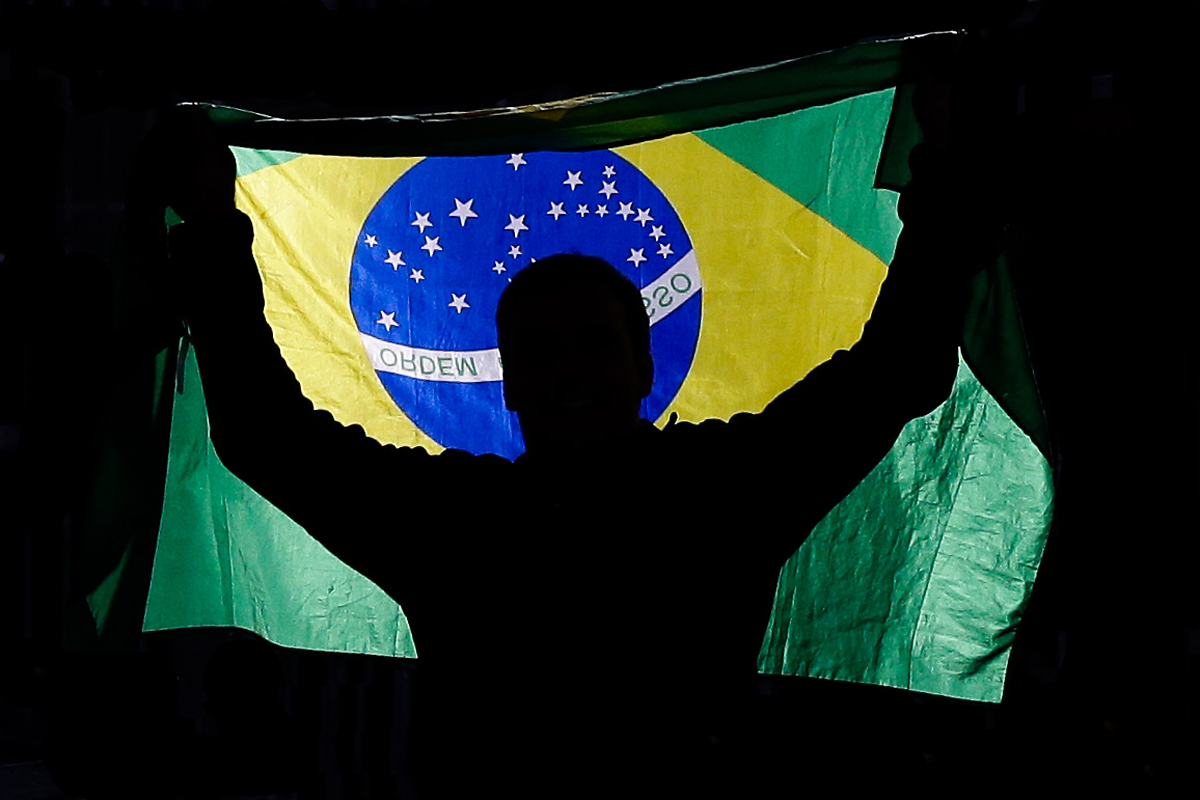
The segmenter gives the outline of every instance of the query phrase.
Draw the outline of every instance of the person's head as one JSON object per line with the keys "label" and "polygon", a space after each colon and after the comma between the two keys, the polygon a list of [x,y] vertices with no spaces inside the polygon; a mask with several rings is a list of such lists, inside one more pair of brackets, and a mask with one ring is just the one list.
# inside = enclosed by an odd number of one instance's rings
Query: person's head
{"label": "person's head", "polygon": [[600,258],[575,254],[560,254],[534,262],[516,275],[500,298],[495,319],[503,368],[506,406],[518,415],[528,450],[585,447],[630,434],[637,426],[639,402],[648,395],[653,379],[648,320],[639,289],[612,266]]}

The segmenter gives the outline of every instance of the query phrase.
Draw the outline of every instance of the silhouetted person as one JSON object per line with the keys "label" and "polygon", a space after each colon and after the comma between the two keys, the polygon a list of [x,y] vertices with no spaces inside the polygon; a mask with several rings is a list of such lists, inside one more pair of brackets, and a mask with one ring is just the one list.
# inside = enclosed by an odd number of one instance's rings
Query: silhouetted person
{"label": "silhouetted person", "polygon": [[497,318],[507,406],[518,414],[528,451],[517,460],[383,445],[313,409],[278,352],[262,312],[261,286],[251,252],[252,226],[232,205],[232,160],[201,133],[204,146],[171,200],[186,222],[173,233],[172,252],[189,284],[188,315],[208,402],[212,439],[224,463],[350,565],[380,584],[405,610],[419,654],[414,763],[425,796],[622,797],[706,796],[750,791],[741,781],[772,772],[763,766],[733,768],[714,756],[714,742],[738,738],[753,702],[757,658],[780,568],[818,522],[887,452],[904,424],[947,398],[956,368],[958,281],[947,281],[937,236],[906,232],[862,342],[820,366],[758,414],[658,429],[637,415],[653,375],[646,318],[638,289],[598,259],[567,255],[542,260],[518,273],[501,300]]}

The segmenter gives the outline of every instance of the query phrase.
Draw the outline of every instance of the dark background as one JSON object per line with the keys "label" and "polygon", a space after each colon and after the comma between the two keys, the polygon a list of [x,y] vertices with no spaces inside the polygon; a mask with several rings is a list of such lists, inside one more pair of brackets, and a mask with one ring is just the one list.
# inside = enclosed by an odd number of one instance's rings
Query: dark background
{"label": "dark background", "polygon": [[[955,102],[986,109],[991,131],[958,139],[1004,227],[1037,376],[1055,439],[1059,505],[1045,560],[1013,653],[1004,703],[992,706],[816,681],[772,681],[770,691],[788,697],[813,740],[795,755],[802,782],[827,774],[849,789],[870,774],[932,787],[1196,788],[1200,676],[1196,523],[1198,429],[1194,222],[1197,171],[1192,116],[1197,3],[995,2],[733,4],[725,8],[673,1],[567,11],[559,3],[335,2],[157,0],[153,2],[4,3],[0,16],[0,97],[5,155],[0,170],[0,659],[0,798],[60,797],[48,773],[78,795],[174,796],[153,743],[164,726],[184,724],[215,734],[200,676],[210,653],[228,641],[254,638],[225,630],[138,635],[136,624],[89,631],[83,599],[122,555],[93,530],[97,499],[140,504],[143,524],[121,540],[134,567],[152,559],[156,487],[102,460],[112,445],[151,474],[161,455],[163,424],[152,403],[153,355],[174,333],[171,292],[138,215],[136,149],[162,109],[181,100],[214,101],[281,116],[338,116],[488,107],[637,88],[805,55],[878,35],[954,29],[971,30],[973,58]],[[305,796],[389,797],[404,780],[402,715],[412,665],[390,660],[269,649],[281,668],[278,696],[305,738]],[[182,724],[136,708],[158,679]],[[113,606],[135,621],[146,587],[133,581]],[[86,768],[80,766],[76,739],[96,742]]]}

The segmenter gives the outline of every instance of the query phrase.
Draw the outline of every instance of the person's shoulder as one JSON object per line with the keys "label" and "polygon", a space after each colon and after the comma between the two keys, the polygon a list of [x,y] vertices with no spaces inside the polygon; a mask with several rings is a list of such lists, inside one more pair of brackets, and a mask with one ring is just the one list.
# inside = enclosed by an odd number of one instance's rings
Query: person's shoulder
{"label": "person's shoulder", "polygon": [[668,420],[661,429],[651,424],[647,423],[664,441],[687,441],[698,437],[719,436],[729,431],[731,427],[735,428],[757,417],[753,412],[739,412],[728,419],[710,418],[698,421],[681,420],[677,413],[672,412]]}
{"label": "person's shoulder", "polygon": [[309,454],[325,464],[340,463],[343,467],[339,470],[347,480],[357,473],[379,477],[402,477],[406,485],[424,491],[456,491],[461,488],[497,483],[512,470],[513,462],[494,454],[477,455],[463,450],[450,449],[434,452],[420,446],[399,445],[374,439],[360,424],[341,425],[330,411],[315,410],[314,419],[318,423],[308,426],[305,447]]}
{"label": "person's shoulder", "polygon": [[661,429],[649,423],[645,425],[654,432],[650,436],[654,448],[674,459],[698,459],[709,457],[737,442],[736,431],[744,420],[755,416],[750,414],[739,414],[728,420],[713,418],[697,421],[680,420],[677,413],[673,413]]}
{"label": "person's shoulder", "polygon": [[513,462],[499,455],[490,453],[476,454],[461,449],[447,449],[435,454],[430,454],[422,448],[417,448],[442,464],[454,467],[460,466],[465,469],[475,469],[483,471],[507,471],[513,467]]}
{"label": "person's shoulder", "polygon": [[[375,443],[384,458],[409,458],[418,459],[435,468],[439,467],[466,468],[486,470],[505,470],[514,466],[512,461],[499,455],[489,453],[477,454],[465,450],[450,448],[432,452],[421,446],[410,446],[379,442],[368,434],[360,424],[344,426],[356,439]],[[322,412],[332,418],[332,414],[326,411]]]}

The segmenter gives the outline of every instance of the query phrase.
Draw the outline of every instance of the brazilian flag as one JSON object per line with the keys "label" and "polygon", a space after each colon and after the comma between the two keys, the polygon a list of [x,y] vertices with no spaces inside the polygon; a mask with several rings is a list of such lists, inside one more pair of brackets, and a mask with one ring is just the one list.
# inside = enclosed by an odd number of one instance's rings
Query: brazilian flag
{"label": "brazilian flag", "polygon": [[[233,148],[238,163],[237,204],[252,218],[269,322],[286,360],[312,403],[383,442],[437,451],[449,447],[514,457],[523,449],[515,419],[504,409],[493,319],[497,299],[510,277],[536,259],[567,250],[601,255],[642,288],[657,376],[641,413],[661,425],[673,416],[693,422],[757,410],[862,334],[887,271],[901,227],[895,208],[909,149],[918,136],[909,102],[913,66],[946,57],[953,35],[873,42],[784,64],[620,95],[602,95],[535,107],[406,118],[284,121],[217,107],[207,109]],[[1052,495],[1044,432],[1000,263],[980,277],[955,389],[940,408],[906,426],[887,458],[816,528],[783,569],[758,664],[763,672],[866,682],[998,702],[1013,633],[1029,594],[1047,535]],[[237,625],[284,646],[411,657],[418,653],[401,608],[225,469],[209,443],[201,379],[185,347],[174,405],[166,495],[143,630]]]}

